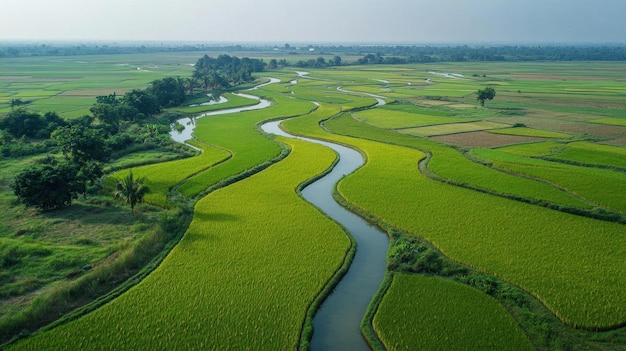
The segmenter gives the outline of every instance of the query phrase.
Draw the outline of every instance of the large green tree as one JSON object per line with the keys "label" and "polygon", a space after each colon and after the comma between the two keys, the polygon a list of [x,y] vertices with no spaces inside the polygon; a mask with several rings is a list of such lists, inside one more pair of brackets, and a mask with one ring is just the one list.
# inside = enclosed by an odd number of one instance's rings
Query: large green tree
{"label": "large green tree", "polygon": [[60,127],[52,133],[52,137],[56,140],[62,151],[65,157],[67,162],[73,165],[75,170],[71,178],[76,185],[76,188],[86,199],[87,195],[87,185],[93,185],[103,174],[103,169],[100,162],[105,160],[108,155],[105,140],[101,135],[99,130],[79,125]]}
{"label": "large green tree", "polygon": [[13,186],[13,190],[19,201],[28,207],[35,207],[45,211],[56,209],[71,205],[72,199],[76,197],[79,187],[76,181],[76,176],[77,170],[75,166],[68,163],[47,163],[27,169],[16,176]]}
{"label": "large green tree", "polygon": [[105,147],[105,141],[99,130],[92,128],[78,125],[61,127],[55,130],[52,134],[52,138],[56,140],[67,160],[80,166],[84,165],[90,161],[104,161],[107,157],[107,151]]}
{"label": "large green tree", "polygon": [[496,96],[496,92],[494,88],[490,87],[487,87],[487,88],[480,90],[477,91],[477,99],[480,103],[483,107],[485,103],[485,100],[491,100]]}
{"label": "large green tree", "polygon": [[185,80],[181,78],[167,77],[162,79],[156,80],[151,82],[148,91],[154,95],[159,105],[166,108],[178,106],[183,103],[186,97],[185,92]]}

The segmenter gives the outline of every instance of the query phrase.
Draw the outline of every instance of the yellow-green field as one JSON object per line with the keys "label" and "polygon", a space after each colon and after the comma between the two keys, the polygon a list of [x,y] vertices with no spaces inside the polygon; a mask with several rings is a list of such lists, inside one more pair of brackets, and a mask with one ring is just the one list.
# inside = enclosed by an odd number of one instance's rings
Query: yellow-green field
{"label": "yellow-green field", "polygon": [[[125,294],[86,316],[19,342],[14,349],[106,348],[137,349],[295,349],[309,340],[300,340],[309,310],[346,258],[352,243],[344,231],[297,195],[299,185],[327,170],[336,156],[325,147],[290,139],[272,140],[257,129],[263,121],[294,116],[282,126],[295,134],[332,141],[358,149],[366,158],[366,164],[337,184],[337,195],[348,207],[381,226],[408,235],[437,249],[440,256],[522,290],[528,300],[538,299],[543,308],[512,313],[529,306],[511,306],[470,286],[444,279],[441,272],[425,274],[389,273],[390,286],[383,290],[372,321],[375,332],[387,349],[557,349],[556,338],[574,350],[626,349],[626,308],[624,283],[626,279],[626,128],[624,124],[626,63],[474,63],[344,66],[327,69],[310,69],[306,78],[286,69],[275,72],[282,82],[252,92],[273,102],[268,109],[198,119],[195,140],[205,150],[200,156],[132,169],[154,190],[145,200],[160,206],[169,206],[168,197],[174,194],[196,200],[193,220],[186,233],[157,270]],[[57,87],[46,79],[29,82],[32,72],[17,80],[4,76],[3,100],[22,95],[52,107],[70,87]],[[473,93],[487,85],[497,89],[497,97],[481,107]],[[173,56],[168,74],[185,73],[184,58]],[[124,69],[130,75],[149,73],[112,63],[105,75]],[[374,108],[377,100],[365,94],[381,95],[388,104]],[[472,136],[487,142],[479,148],[468,142]],[[462,74],[465,79],[447,77],[438,73]],[[78,110],[64,111],[66,119],[76,116]],[[34,93],[40,84],[51,84],[49,89]],[[91,84],[77,79],[75,90]],[[53,75],[45,64],[40,76]],[[7,92],[20,84],[14,96]],[[126,173],[122,170],[107,181]]]}

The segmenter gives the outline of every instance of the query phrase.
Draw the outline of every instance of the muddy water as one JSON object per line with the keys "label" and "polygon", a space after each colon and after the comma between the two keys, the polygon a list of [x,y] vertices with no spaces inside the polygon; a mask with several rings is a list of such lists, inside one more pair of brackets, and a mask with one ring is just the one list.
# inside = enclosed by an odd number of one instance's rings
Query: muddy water
{"label": "muddy water", "polygon": [[279,120],[262,124],[262,129],[268,133],[295,138],[327,146],[335,150],[339,155],[339,161],[330,173],[304,188],[302,192],[303,197],[344,227],[357,241],[357,250],[353,261],[348,271],[331,294],[323,303],[313,319],[314,333],[311,342],[311,350],[370,350],[360,331],[360,323],[370,301],[378,289],[385,273],[388,239],[385,233],[368,223],[358,216],[340,206],[332,197],[332,192],[336,183],[344,176],[359,168],[364,162],[362,155],[356,151],[341,145],[312,139],[293,136],[280,129]]}

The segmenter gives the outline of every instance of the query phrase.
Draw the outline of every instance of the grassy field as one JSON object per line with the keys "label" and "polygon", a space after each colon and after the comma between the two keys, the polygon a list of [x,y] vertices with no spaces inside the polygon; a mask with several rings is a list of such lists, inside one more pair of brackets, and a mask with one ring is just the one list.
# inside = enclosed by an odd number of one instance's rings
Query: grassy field
{"label": "grassy field", "polygon": [[145,88],[151,81],[169,76],[190,76],[193,70],[192,64],[200,57],[198,53],[181,54],[129,55],[114,55],[57,57],[3,58],[0,79],[0,113],[10,112],[10,99],[22,99],[31,110],[43,113],[50,111],[55,111],[65,118],[72,119],[89,113],[89,109],[98,95],[108,95],[115,92],[119,95],[131,90]]}
{"label": "grassy field", "polygon": [[373,322],[387,350],[421,349],[426,350],[534,350],[533,346],[516,322],[496,300],[465,285],[436,278],[413,275],[396,274],[388,291],[383,298]]}

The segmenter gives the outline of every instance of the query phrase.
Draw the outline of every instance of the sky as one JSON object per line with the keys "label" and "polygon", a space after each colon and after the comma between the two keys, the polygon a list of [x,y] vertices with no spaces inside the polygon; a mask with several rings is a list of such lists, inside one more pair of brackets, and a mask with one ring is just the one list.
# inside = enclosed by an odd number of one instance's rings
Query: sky
{"label": "sky", "polygon": [[154,41],[171,41],[233,43],[297,43],[320,44],[330,43],[413,44],[467,44],[626,43],[626,0],[0,0],[0,45],[3,40]]}

